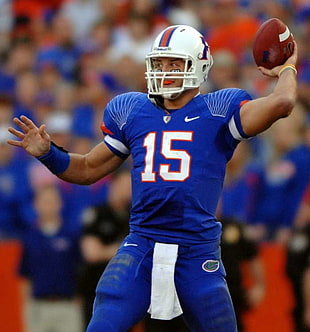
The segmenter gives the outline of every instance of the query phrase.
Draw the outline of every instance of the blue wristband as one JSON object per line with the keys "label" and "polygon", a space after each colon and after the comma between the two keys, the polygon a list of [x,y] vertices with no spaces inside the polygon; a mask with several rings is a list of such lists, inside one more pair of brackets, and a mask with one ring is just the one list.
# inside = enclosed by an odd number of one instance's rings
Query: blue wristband
{"label": "blue wristband", "polygon": [[52,173],[56,175],[61,173],[65,171],[68,167],[70,162],[70,157],[68,152],[61,148],[56,145],[52,142],[51,145],[49,152],[45,154],[38,157],[37,158],[40,162],[46,166]]}

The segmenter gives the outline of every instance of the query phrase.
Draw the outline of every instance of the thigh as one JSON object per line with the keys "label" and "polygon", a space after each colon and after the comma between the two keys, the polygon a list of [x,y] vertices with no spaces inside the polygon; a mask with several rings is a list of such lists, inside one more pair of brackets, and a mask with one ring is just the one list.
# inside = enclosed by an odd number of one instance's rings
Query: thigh
{"label": "thigh", "polygon": [[117,253],[108,265],[98,283],[96,293],[93,315],[87,330],[87,332],[125,332],[144,317],[150,304],[151,258],[151,252],[147,246],[140,242],[137,246],[132,246],[122,245]]}
{"label": "thigh", "polygon": [[201,257],[179,257],[179,262],[177,266],[176,277],[176,286],[179,297],[184,313],[184,318],[191,330],[197,332],[235,332],[237,331],[235,314],[225,278],[225,270],[218,254],[214,253],[208,257],[203,255]]}

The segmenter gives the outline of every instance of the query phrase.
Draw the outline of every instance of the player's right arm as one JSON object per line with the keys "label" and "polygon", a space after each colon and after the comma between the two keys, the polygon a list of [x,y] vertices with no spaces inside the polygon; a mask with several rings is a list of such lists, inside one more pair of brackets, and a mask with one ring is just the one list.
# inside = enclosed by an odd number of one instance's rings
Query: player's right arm
{"label": "player's right arm", "polygon": [[50,152],[54,152],[52,163],[51,171],[56,175],[63,180],[74,183],[84,185],[93,183],[112,172],[120,166],[124,160],[113,153],[103,142],[98,144],[88,153],[84,155],[65,152],[52,145],[49,134],[46,132],[44,124],[38,127],[26,116],[22,116],[19,118],[14,118],[14,123],[21,129],[8,128],[9,132],[16,136],[20,140],[8,140],[8,144],[22,148],[30,155],[37,158],[41,158]]}
{"label": "player's right arm", "polygon": [[281,118],[288,116],[291,112],[296,102],[297,94],[297,84],[296,73],[294,69],[297,62],[297,45],[295,41],[294,52],[290,58],[288,58],[284,65],[275,67],[272,69],[268,69],[261,67],[258,68],[263,74],[269,77],[279,77],[273,91],[267,96],[255,99],[252,100],[242,106],[240,112],[241,123],[244,131],[248,136],[254,136],[266,130],[276,121]]}

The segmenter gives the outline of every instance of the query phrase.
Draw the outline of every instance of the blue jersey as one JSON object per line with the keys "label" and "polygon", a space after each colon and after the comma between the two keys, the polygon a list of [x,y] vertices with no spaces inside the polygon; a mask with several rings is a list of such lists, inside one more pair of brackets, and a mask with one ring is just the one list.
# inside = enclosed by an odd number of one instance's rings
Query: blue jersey
{"label": "blue jersey", "polygon": [[219,91],[205,95],[199,94],[183,107],[168,113],[151,102],[146,94],[140,93],[128,93],[120,95],[111,100],[104,111],[104,118],[102,129],[105,135],[104,141],[111,150],[119,156],[125,158],[131,154],[133,166],[132,173],[132,205],[130,223],[130,231],[160,242],[183,244],[192,244],[220,239],[221,227],[215,216],[215,211],[222,188],[225,174],[226,164],[230,159],[239,141],[247,137],[243,131],[240,120],[240,104],[252,98],[245,91],[238,89],[224,89]]}

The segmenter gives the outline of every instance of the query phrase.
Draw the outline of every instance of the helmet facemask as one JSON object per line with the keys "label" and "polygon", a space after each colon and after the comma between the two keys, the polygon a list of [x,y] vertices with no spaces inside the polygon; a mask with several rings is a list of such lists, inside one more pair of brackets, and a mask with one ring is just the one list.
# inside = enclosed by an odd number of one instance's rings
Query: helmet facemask
{"label": "helmet facemask", "polygon": [[[183,91],[198,88],[207,78],[208,72],[212,65],[212,59],[208,46],[203,37],[199,32],[192,28],[187,26],[173,26],[168,28],[159,34],[155,41],[151,51],[146,57],[146,77],[149,96],[161,96],[166,99],[176,99]],[[174,71],[164,72],[157,69],[155,64],[157,58],[172,58],[185,60],[184,71],[172,72]],[[163,83],[169,80],[182,80],[182,85],[178,87],[168,87]],[[164,47],[162,41],[169,32],[170,34],[169,42]]]}
{"label": "helmet facemask", "polygon": [[[152,95],[160,95],[164,98],[169,99],[174,99],[178,97],[182,92],[188,89],[192,89],[200,85],[197,79],[194,74],[195,70],[192,59],[179,54],[171,55],[170,57],[184,60],[184,71],[174,71],[174,70],[167,72],[161,71],[156,68],[156,60],[161,56],[157,55],[151,55],[151,54],[146,57],[146,65],[147,69],[146,76],[149,94]],[[164,85],[168,81],[174,81],[176,80],[182,80],[182,85],[180,86],[168,87]]]}

